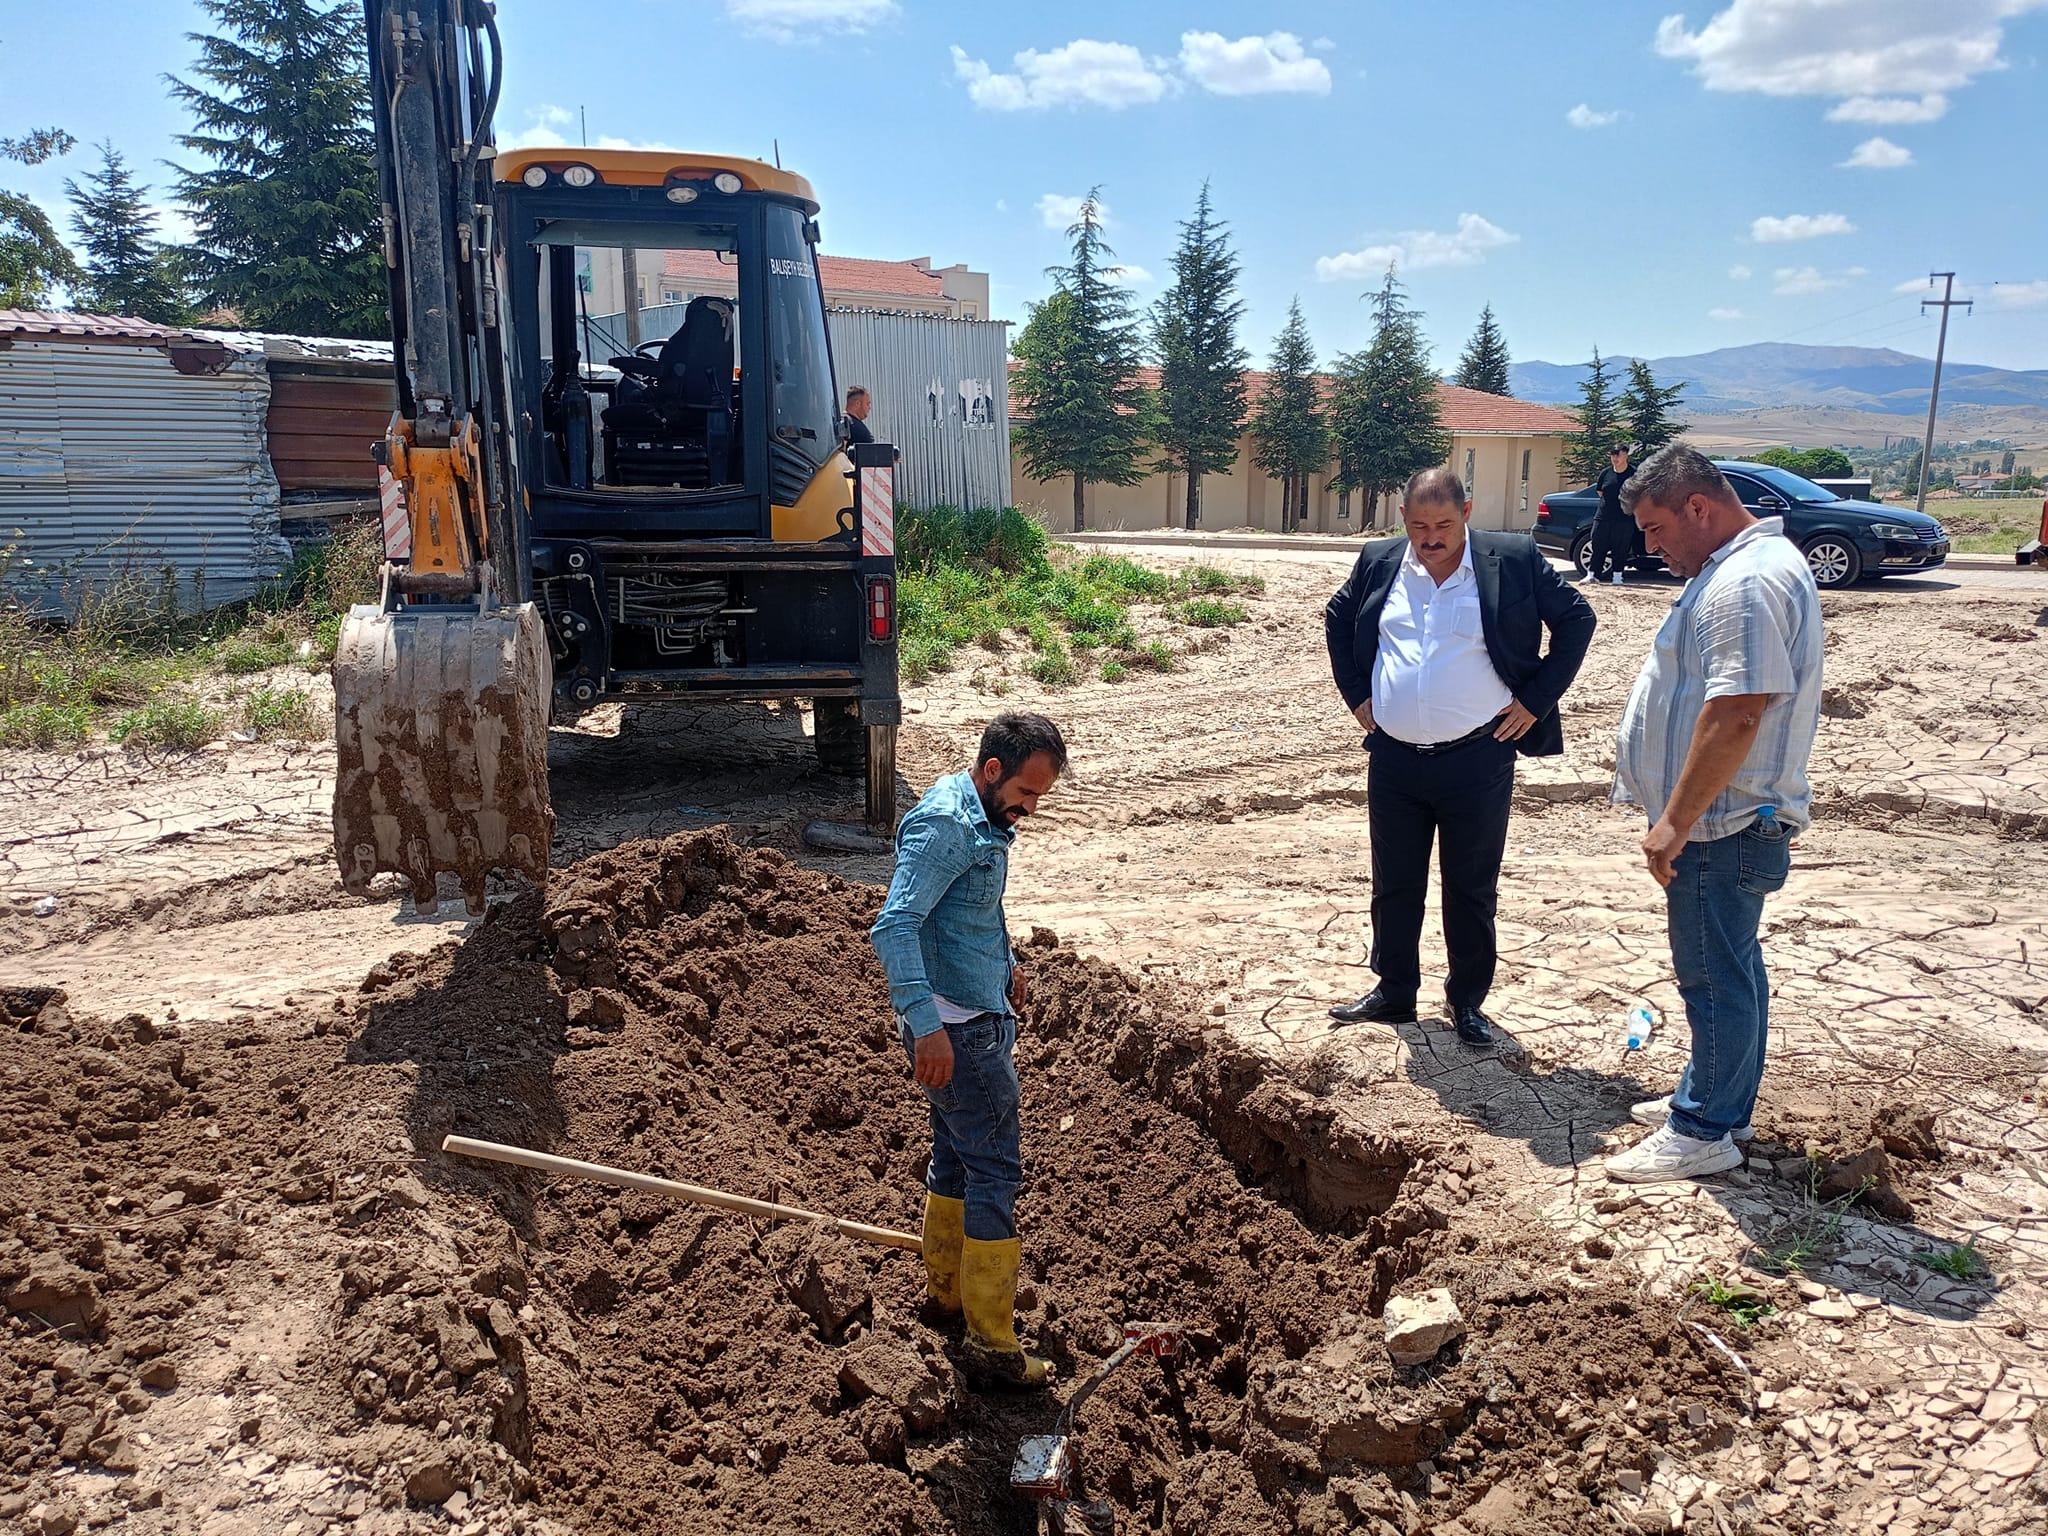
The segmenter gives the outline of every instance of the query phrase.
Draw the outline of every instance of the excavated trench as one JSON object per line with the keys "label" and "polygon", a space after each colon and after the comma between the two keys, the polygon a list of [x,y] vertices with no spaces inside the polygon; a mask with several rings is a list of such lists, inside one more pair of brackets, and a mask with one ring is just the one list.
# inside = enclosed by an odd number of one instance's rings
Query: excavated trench
{"label": "excavated trench", "polygon": [[[330,1213],[328,1268],[315,1275],[332,1333],[307,1364],[306,1413],[328,1412],[375,1498],[395,1514],[462,1495],[494,1525],[639,1532],[1032,1531],[1040,1511],[1007,1487],[1017,1441],[1049,1430],[1063,1392],[1116,1347],[1125,1321],[1173,1321],[1189,1331],[1176,1360],[1133,1362],[1090,1400],[1079,1427],[1084,1489],[1121,1531],[1415,1531],[1458,1515],[1472,1531],[1613,1529],[1599,1501],[1613,1473],[1725,1432],[1731,1368],[1697,1333],[1626,1295],[1566,1280],[1544,1244],[1485,1209],[1479,1172],[1447,1120],[1441,1144],[1375,1128],[1218,1035],[1178,1020],[1172,999],[1034,933],[1031,1018],[1018,1047],[1026,1116],[1020,1332],[1056,1363],[1063,1386],[1051,1399],[973,1393],[954,1367],[957,1339],[920,1321],[917,1259],[819,1232],[442,1156],[447,1132],[518,1143],[915,1229],[927,1129],[865,934],[878,894],[705,833],[591,857],[492,917],[464,944],[377,968],[359,1000],[292,1035],[172,1050],[135,1028],[79,1028],[51,1006],[15,1034],[0,1112],[52,1158],[38,1205],[0,1208],[0,1291],[43,1303],[68,1289],[80,1337],[113,1365],[57,1383],[12,1464],[25,1477],[105,1453],[121,1391],[195,1296],[181,1278],[202,1254],[228,1266],[251,1242],[199,1216],[149,1245],[78,1243],[48,1213],[105,1204],[123,1177],[81,1162],[105,1135],[134,1141],[134,1199],[183,1176],[217,1197],[225,1135],[248,1199]],[[1469,1332],[1428,1367],[1393,1367],[1376,1317],[1392,1291],[1449,1285]],[[56,1340],[17,1322],[0,1385],[30,1392],[55,1371]],[[90,1097],[52,1091],[69,1069],[103,1083]],[[61,1248],[63,1269],[29,1273],[38,1242]]]}

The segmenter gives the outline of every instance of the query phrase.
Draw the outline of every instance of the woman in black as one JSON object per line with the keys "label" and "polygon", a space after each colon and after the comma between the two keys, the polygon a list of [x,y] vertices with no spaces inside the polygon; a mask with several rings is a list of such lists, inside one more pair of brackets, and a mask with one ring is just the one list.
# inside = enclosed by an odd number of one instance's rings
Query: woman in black
{"label": "woman in black", "polygon": [[1604,577],[1617,585],[1623,584],[1625,571],[1633,559],[1637,530],[1633,519],[1623,510],[1621,502],[1622,489],[1632,470],[1628,445],[1617,444],[1610,451],[1609,468],[1601,472],[1596,485],[1601,500],[1594,523],[1588,573],[1595,581]]}

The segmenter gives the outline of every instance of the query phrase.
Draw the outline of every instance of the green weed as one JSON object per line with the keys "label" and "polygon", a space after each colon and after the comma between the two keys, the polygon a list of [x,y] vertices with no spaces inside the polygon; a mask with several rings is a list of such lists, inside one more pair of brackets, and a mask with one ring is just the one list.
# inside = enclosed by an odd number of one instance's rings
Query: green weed
{"label": "green weed", "polygon": [[1704,1275],[1688,1289],[1707,1303],[1726,1312],[1740,1328],[1748,1329],[1777,1312],[1778,1308],[1760,1293],[1738,1282],[1727,1282],[1715,1276]]}
{"label": "green weed", "polygon": [[1245,622],[1249,617],[1248,610],[1236,603],[1208,597],[1197,597],[1180,604],[1175,614],[1183,622],[1198,628],[1214,628],[1234,626]]}
{"label": "green weed", "polygon": [[1961,1244],[1920,1250],[1913,1255],[1914,1261],[1931,1270],[1954,1279],[1967,1281],[1989,1275],[1990,1269],[1975,1246],[1974,1239]]}
{"label": "green weed", "polygon": [[259,738],[282,736],[305,738],[315,734],[313,715],[310,701],[306,695],[290,688],[257,687],[241,699],[239,709],[240,728]]}
{"label": "green weed", "polygon": [[0,712],[0,746],[18,748],[45,749],[82,740],[90,733],[91,709],[86,704],[21,703]]}
{"label": "green weed", "polygon": [[110,736],[125,747],[177,751],[196,749],[215,739],[219,732],[220,720],[217,712],[194,700],[165,698],[119,716],[110,729]]}
{"label": "green weed", "polygon": [[1130,668],[1124,663],[1112,657],[1104,660],[1100,668],[1101,679],[1107,683],[1118,683],[1127,679],[1131,674]]}

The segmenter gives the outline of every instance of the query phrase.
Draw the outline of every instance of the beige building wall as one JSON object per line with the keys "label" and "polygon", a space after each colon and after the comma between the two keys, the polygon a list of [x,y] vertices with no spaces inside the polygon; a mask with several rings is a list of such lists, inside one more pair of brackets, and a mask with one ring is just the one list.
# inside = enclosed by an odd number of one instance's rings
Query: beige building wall
{"label": "beige building wall", "polygon": [[[1558,462],[1562,438],[1453,433],[1449,466],[1467,482],[1475,528],[1524,531],[1534,527],[1536,503],[1545,495],[1563,488]],[[1210,530],[1241,528],[1281,532],[1281,483],[1255,469],[1249,437],[1240,440],[1237,462],[1230,472],[1203,477],[1201,526]],[[1085,491],[1086,522],[1090,531],[1118,531],[1184,527],[1186,482],[1180,475],[1157,472],[1129,488],[1093,483]],[[1072,530],[1072,483],[1069,477],[1040,482],[1027,476],[1020,453],[1013,452],[1012,479],[1017,505],[1056,533]],[[1372,529],[1358,495],[1343,499],[1330,485],[1330,471],[1311,479],[1306,532],[1345,534]],[[1379,525],[1383,532],[1394,520],[1395,508],[1384,506]]]}

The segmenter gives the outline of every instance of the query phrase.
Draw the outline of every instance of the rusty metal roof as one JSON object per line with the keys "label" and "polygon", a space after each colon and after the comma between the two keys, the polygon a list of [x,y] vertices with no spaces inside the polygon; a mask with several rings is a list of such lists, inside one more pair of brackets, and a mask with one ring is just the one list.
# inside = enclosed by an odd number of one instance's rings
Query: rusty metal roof
{"label": "rusty metal roof", "polygon": [[44,336],[77,339],[161,343],[186,337],[188,332],[135,317],[99,315],[77,312],[22,309],[0,309],[0,336]]}

